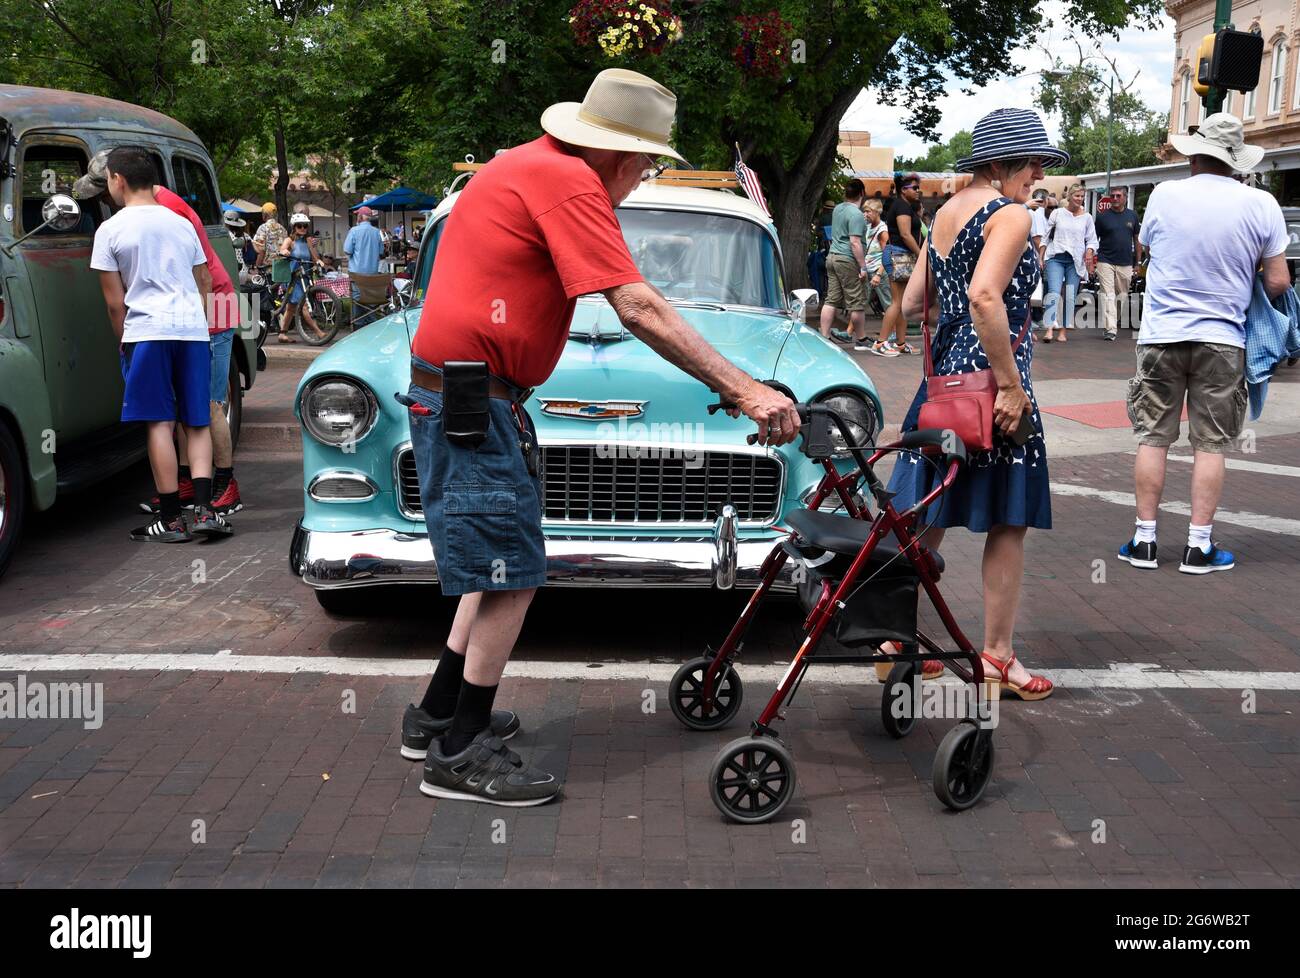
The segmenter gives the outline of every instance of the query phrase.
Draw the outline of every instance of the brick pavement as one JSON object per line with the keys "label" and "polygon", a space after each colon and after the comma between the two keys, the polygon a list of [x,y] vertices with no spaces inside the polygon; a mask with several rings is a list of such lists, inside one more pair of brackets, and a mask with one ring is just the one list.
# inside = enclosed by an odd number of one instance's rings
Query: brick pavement
{"label": "brick pavement", "polygon": [[[1293,886],[1300,882],[1300,756],[1293,718],[1294,694],[1260,702],[1260,713],[1246,718],[1234,692],[1065,693],[1042,705],[1006,705],[996,739],[997,775],[982,805],[962,815],[944,812],[929,789],[930,761],[945,724],[924,721],[906,741],[892,741],[878,729],[879,690],[807,683],[782,728],[798,762],[799,791],[777,824],[743,827],[722,822],[708,798],[705,774],[718,747],[743,729],[703,734],[683,732],[667,712],[645,715],[638,683],[513,681],[503,683],[501,701],[520,711],[527,725],[511,746],[567,778],[562,802],[518,811],[432,800],[417,792],[420,766],[399,758],[396,719],[418,683],[340,677],[98,673],[85,679],[105,682],[110,718],[98,732],[59,721],[0,722],[0,884],[28,886],[691,886],[771,885],[860,886]],[[341,711],[343,689],[355,691],[356,714]]]}

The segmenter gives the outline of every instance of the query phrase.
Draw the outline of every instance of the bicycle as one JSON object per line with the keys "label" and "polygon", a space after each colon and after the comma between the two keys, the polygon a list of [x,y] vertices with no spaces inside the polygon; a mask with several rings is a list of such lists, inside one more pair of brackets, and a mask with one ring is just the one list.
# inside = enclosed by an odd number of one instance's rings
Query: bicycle
{"label": "bicycle", "polygon": [[[298,284],[303,286],[303,298],[294,313],[294,329],[303,342],[312,346],[325,346],[335,338],[342,324],[342,312],[340,300],[332,290],[315,280],[316,266],[312,261],[280,256],[273,264],[271,273],[273,294],[272,320],[283,333],[283,308]],[[306,324],[302,311],[304,306],[308,307],[319,331],[315,332]]]}

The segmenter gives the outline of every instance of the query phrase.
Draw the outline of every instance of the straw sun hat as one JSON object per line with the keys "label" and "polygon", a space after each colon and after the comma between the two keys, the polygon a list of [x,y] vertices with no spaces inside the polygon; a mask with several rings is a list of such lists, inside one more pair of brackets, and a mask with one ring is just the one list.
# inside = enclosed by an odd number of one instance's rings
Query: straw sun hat
{"label": "straw sun hat", "polygon": [[608,69],[599,73],[591,84],[582,102],[563,102],[552,105],[541,115],[541,126],[550,135],[566,143],[596,149],[644,153],[652,157],[666,156],[686,162],[669,144],[677,100],[671,91],[645,75],[626,69]]}

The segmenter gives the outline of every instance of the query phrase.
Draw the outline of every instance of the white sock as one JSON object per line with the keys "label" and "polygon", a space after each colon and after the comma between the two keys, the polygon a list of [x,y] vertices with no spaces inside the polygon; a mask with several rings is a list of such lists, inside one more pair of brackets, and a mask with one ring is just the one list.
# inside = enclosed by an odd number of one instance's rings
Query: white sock
{"label": "white sock", "polygon": [[1139,543],[1152,543],[1156,541],[1156,528],[1157,522],[1154,520],[1145,521],[1139,519],[1135,521],[1135,527],[1134,542]]}
{"label": "white sock", "polygon": [[1212,524],[1201,526],[1189,525],[1187,547],[1195,547],[1208,554],[1211,546],[1211,538]]}

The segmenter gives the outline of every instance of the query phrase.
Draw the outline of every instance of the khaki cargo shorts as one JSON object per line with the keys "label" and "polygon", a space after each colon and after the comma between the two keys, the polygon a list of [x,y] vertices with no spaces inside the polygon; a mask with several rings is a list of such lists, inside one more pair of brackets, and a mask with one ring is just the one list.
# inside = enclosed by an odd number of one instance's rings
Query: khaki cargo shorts
{"label": "khaki cargo shorts", "polygon": [[847,256],[833,254],[828,256],[826,264],[828,283],[827,305],[850,312],[866,310],[866,294],[863,280],[859,276],[859,268],[854,259]]}
{"label": "khaki cargo shorts", "polygon": [[1129,418],[1141,444],[1165,448],[1178,440],[1183,403],[1186,398],[1189,422],[1189,439],[1194,450],[1223,453],[1240,433],[1246,416],[1247,392],[1244,373],[1245,349],[1228,345],[1199,342],[1136,346],[1137,373],[1129,383],[1127,405]]}

